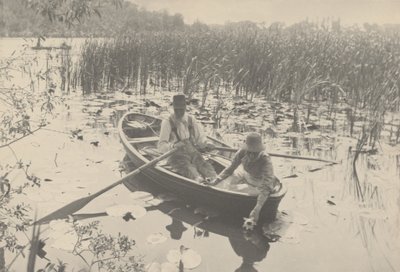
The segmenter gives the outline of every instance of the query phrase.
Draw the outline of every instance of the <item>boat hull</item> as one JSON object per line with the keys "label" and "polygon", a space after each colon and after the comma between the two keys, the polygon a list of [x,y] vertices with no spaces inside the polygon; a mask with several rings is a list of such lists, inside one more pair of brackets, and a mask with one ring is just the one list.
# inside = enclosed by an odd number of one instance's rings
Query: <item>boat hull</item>
{"label": "boat hull", "polygon": [[[211,186],[207,186],[181,176],[160,166],[155,167],[146,169],[142,172],[149,180],[191,204],[217,210],[220,214],[239,217],[247,217],[256,204],[257,196],[252,196],[242,193],[219,189]],[[141,155],[134,145],[130,143],[127,136],[124,132],[124,119],[133,120],[135,114],[139,116],[140,114],[133,113],[129,113],[121,119],[119,126],[120,132],[120,137],[126,152],[129,158],[137,168],[149,161]],[[260,214],[260,220],[265,221],[271,221],[275,219],[279,204],[286,192],[286,188],[282,187],[280,191],[269,198],[264,205]]]}

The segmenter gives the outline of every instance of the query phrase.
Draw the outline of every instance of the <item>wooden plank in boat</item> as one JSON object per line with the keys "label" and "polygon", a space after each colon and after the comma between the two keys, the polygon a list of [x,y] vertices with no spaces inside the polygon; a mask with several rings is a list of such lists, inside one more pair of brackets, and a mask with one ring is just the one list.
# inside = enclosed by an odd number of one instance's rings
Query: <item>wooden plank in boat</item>
{"label": "wooden plank in boat", "polygon": [[137,138],[130,140],[129,139],[129,143],[134,144],[140,143],[144,143],[155,142],[159,140],[159,137],[158,136],[154,136],[152,137],[147,137]]}

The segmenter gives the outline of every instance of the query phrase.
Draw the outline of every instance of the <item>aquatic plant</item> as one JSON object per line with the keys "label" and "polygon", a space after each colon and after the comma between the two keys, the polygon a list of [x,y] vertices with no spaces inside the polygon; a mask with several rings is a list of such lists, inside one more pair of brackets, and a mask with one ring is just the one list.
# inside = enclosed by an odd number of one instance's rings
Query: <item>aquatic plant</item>
{"label": "aquatic plant", "polygon": [[190,96],[194,93],[201,92],[205,100],[209,90],[230,92],[234,89],[234,95],[243,96],[251,100],[255,96],[262,95],[271,100],[286,101],[295,104],[304,101],[328,101],[333,115],[340,105],[346,105],[356,113],[363,109],[370,109],[378,98],[382,97],[389,101],[396,101],[389,110],[398,109],[399,75],[400,52],[396,46],[400,38],[397,32],[390,32],[383,28],[375,31],[367,31],[351,28],[345,28],[332,24],[331,29],[307,22],[302,22],[286,28],[274,25],[262,28],[250,23],[230,24],[223,27],[202,29],[189,28],[181,32],[144,32],[102,41],[90,41],[83,47],[81,59],[77,67],[80,84],[84,93],[132,88],[144,94],[149,86],[160,91],[164,89],[183,91]]}

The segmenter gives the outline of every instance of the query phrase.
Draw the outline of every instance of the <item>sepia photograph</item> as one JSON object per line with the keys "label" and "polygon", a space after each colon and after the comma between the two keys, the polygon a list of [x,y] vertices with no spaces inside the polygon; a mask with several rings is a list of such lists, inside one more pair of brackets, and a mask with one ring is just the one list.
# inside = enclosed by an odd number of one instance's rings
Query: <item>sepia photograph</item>
{"label": "sepia photograph", "polygon": [[400,272],[400,1],[391,0],[0,0],[0,272]]}

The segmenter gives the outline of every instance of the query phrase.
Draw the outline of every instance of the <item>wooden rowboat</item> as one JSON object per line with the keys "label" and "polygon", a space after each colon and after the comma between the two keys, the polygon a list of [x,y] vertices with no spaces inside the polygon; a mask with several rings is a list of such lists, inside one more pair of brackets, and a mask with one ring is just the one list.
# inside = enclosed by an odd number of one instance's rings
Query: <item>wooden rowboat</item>
{"label": "wooden rowboat", "polygon": [[[233,216],[247,217],[255,205],[257,197],[246,193],[209,186],[202,184],[182,176],[173,171],[166,161],[162,161],[154,167],[143,170],[143,174],[153,182],[190,203],[211,208],[228,215]],[[120,119],[118,127],[120,138],[128,156],[134,165],[138,167],[150,161],[155,156],[159,155],[156,150],[162,119],[155,117],[138,113],[127,113]],[[275,219],[279,203],[286,193],[286,189],[283,185],[279,191],[271,195],[264,205],[260,215],[260,220],[268,222]],[[224,169],[230,162],[226,154],[214,153],[205,155],[212,164],[218,173]],[[217,139],[209,137],[210,141],[219,146],[230,147]]]}

